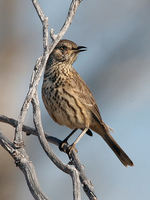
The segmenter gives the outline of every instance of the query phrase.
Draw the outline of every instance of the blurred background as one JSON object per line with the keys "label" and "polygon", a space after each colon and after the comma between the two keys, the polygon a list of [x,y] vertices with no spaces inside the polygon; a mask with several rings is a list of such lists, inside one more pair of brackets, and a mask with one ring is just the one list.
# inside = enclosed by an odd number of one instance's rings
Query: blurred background
{"label": "blurred background", "polygon": [[[81,141],[77,144],[78,154],[82,164],[85,165],[85,170],[87,177],[91,179],[93,183],[97,197],[102,200],[114,200],[118,199],[125,200],[146,200],[150,199],[150,149],[149,145],[150,141],[150,106],[150,31],[150,0],[128,0],[124,1],[114,0],[94,0],[96,1],[85,0],[81,4],[69,29],[64,37],[73,41],[80,45],[87,46],[88,51],[80,54],[74,66],[78,72],[86,82],[92,91],[94,95],[105,123],[114,129],[112,135],[133,161],[135,166],[126,168],[121,163],[101,138],[95,133],[93,137],[84,136]],[[2,114],[16,119],[27,92],[32,71],[37,58],[42,55],[42,27],[31,1],[15,1],[1,0],[0,5],[0,114]],[[35,167],[40,184],[45,194],[51,199],[72,199],[72,185],[71,178],[56,168],[43,151],[36,137],[32,136],[27,137],[24,133],[25,148],[28,154]],[[21,200],[33,199],[29,191],[22,173],[15,165],[13,160],[5,150],[0,146],[0,199],[7,200]],[[63,25],[71,0],[60,1],[56,0],[49,1],[47,0],[38,0],[46,16],[49,16],[49,28],[54,28],[56,34]],[[61,139],[65,138],[68,133],[70,133],[70,129],[57,125],[48,115],[43,105],[41,98],[41,81],[38,88],[39,94],[43,125],[46,132]],[[0,123],[0,128],[12,142],[14,135],[14,129],[6,124]],[[66,163],[68,162],[67,156],[63,153],[59,151],[57,147],[51,145],[57,155]],[[26,118],[25,124],[33,127],[32,118],[32,106],[30,108]],[[83,191],[82,198],[87,199]],[[76,139],[77,133],[72,140]]]}

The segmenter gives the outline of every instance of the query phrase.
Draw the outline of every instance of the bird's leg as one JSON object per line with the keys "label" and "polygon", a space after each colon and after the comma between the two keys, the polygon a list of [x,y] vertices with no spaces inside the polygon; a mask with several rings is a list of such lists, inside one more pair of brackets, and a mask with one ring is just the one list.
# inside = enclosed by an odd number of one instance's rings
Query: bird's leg
{"label": "bird's leg", "polygon": [[64,140],[60,143],[59,147],[60,151],[63,151],[63,148],[64,144],[67,144],[68,139],[79,129],[75,128]]}
{"label": "bird's leg", "polygon": [[68,149],[68,153],[69,155],[72,150],[72,148],[73,150],[74,148],[77,153],[77,149],[75,147],[75,146],[84,135],[88,130],[88,128],[85,128],[77,138],[69,147]]}
{"label": "bird's leg", "polygon": [[75,128],[63,141],[63,143],[68,141],[68,139],[79,129]]}

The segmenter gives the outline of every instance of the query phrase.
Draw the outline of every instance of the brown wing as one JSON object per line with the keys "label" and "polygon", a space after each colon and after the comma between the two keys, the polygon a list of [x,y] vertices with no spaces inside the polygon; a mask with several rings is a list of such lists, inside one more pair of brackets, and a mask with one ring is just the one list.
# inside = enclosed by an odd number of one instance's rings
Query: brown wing
{"label": "brown wing", "polygon": [[102,120],[98,107],[94,98],[92,94],[92,93],[87,85],[77,72],[73,69],[73,72],[70,74],[73,74],[73,77],[70,78],[71,82],[72,88],[74,92],[76,95],[76,96],[79,100],[83,104],[87,107],[89,108],[89,109],[92,113],[97,119],[100,122],[102,122]]}

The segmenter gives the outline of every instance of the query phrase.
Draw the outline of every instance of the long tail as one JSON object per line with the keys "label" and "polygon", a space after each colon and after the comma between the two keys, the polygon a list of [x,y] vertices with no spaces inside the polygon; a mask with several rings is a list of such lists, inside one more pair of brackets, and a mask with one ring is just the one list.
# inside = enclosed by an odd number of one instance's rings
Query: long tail
{"label": "long tail", "polygon": [[113,151],[119,159],[123,164],[124,165],[127,167],[129,164],[129,166],[133,166],[134,165],[132,161],[122,149],[113,138],[110,134],[111,133],[106,132],[108,133],[102,134],[100,134],[105,141]]}

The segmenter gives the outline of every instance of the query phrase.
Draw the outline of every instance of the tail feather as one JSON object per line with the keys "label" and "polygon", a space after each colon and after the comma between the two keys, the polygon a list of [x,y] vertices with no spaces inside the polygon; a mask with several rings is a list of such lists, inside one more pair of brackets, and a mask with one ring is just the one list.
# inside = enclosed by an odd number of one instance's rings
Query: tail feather
{"label": "tail feather", "polygon": [[113,151],[119,159],[123,164],[124,165],[127,167],[129,164],[129,166],[133,166],[134,165],[132,161],[122,149],[113,138],[110,134],[111,133],[106,132],[108,133],[102,134],[104,135],[100,134],[105,141]]}
{"label": "tail feather", "polygon": [[122,149],[113,138],[110,133],[110,132],[114,130],[108,126],[103,122],[101,118],[98,119],[94,113],[92,111],[92,123],[90,125],[90,129],[91,129],[100,135],[105,141],[116,155],[122,163],[123,165],[127,167],[129,164],[129,166],[133,166],[134,165],[132,161]]}

